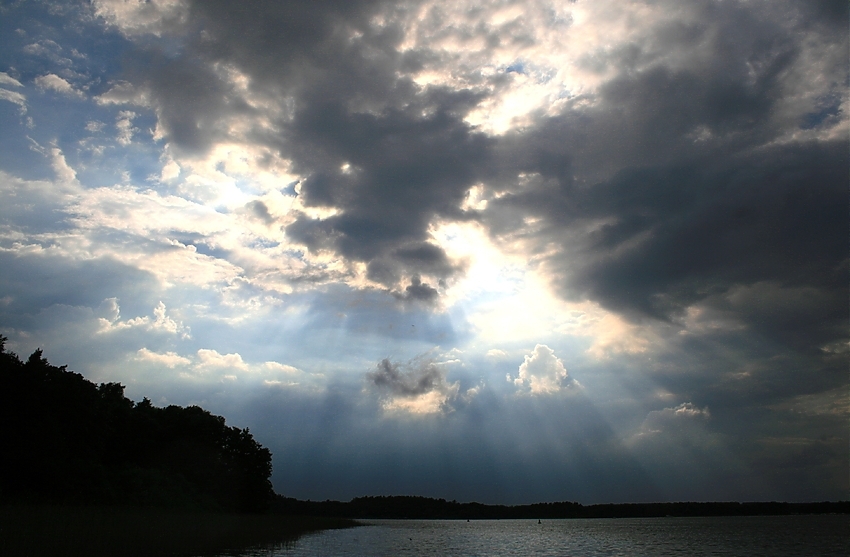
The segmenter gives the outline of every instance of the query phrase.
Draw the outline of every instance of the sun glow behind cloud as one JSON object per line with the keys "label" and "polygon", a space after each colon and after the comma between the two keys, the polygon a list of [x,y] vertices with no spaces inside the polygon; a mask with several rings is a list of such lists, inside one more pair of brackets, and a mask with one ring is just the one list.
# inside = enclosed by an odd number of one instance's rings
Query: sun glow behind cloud
{"label": "sun glow behind cloud", "polygon": [[[5,132],[0,157],[0,330],[22,354],[42,345],[50,358],[101,380],[124,380],[131,396],[178,403],[202,403],[260,430],[288,460],[274,481],[299,496],[344,498],[390,487],[368,479],[379,463],[393,463],[400,480],[391,488],[457,498],[495,493],[500,502],[548,498],[603,500],[667,497],[827,497],[846,493],[846,398],[837,395],[846,384],[846,245],[845,211],[847,106],[846,29],[836,30],[828,3],[544,1],[363,3],[257,2],[249,12],[228,3],[98,1],[90,4],[10,6],[8,45],[0,57],[0,116]],[[698,471],[701,484],[676,473],[684,465]],[[754,488],[758,469],[776,475]]]}

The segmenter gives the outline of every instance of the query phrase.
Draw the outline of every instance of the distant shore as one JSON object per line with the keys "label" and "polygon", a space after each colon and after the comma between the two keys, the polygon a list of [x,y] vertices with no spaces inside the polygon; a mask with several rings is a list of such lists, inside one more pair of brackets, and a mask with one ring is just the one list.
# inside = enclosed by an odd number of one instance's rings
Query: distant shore
{"label": "distant shore", "polygon": [[577,518],[625,518],[674,516],[681,517],[704,516],[736,516],[850,513],[850,501],[798,503],[772,502],[685,502],[635,503],[583,505],[575,502],[554,502],[512,506],[483,504],[474,502],[463,503],[415,496],[384,496],[355,498],[348,502],[330,501],[304,501],[278,496],[272,504],[272,509],[276,512],[297,515],[343,517],[355,519],[376,518],[401,519],[499,519],[522,518],[536,519]]}

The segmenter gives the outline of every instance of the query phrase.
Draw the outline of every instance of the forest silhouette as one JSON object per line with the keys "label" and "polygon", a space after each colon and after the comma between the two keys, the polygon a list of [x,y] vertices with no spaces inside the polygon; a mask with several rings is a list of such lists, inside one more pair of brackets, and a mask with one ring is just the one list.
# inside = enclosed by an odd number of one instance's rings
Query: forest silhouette
{"label": "forest silhouette", "polygon": [[274,494],[271,483],[272,453],[254,440],[249,430],[225,425],[225,419],[196,406],[156,408],[147,398],[137,403],[124,396],[124,386],[118,383],[94,384],[79,374],[50,364],[37,349],[25,362],[5,348],[6,337],[0,336],[0,406],[4,427],[0,429],[0,442],[5,456],[0,460],[0,499],[3,503],[132,505],[206,511],[259,512],[266,510]]}

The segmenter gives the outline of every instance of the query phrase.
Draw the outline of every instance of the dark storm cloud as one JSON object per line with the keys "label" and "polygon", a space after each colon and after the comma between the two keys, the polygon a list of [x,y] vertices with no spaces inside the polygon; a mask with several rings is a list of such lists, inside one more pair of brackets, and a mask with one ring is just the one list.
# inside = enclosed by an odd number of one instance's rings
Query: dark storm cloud
{"label": "dark storm cloud", "polygon": [[844,25],[850,17],[850,4],[841,0],[814,0],[810,2],[801,2],[803,9],[812,11],[816,23],[822,24],[830,26],[841,27],[842,31],[846,31],[846,26]]}
{"label": "dark storm cloud", "polygon": [[380,389],[385,390],[392,394],[407,397],[413,397],[431,392],[435,390],[443,392],[446,388],[445,375],[443,370],[433,362],[425,360],[416,363],[413,367],[400,365],[385,358],[378,365],[375,370],[366,374],[367,380]]}
{"label": "dark storm cloud", "polygon": [[[633,453],[656,483],[663,485],[669,496],[675,492],[704,493],[701,498],[730,489],[747,492],[752,499],[767,499],[779,488],[785,500],[814,500],[831,498],[836,485],[841,490],[847,490],[846,473],[848,466],[846,425],[840,411],[832,414],[820,412],[810,413],[798,407],[795,412],[788,414],[776,408],[738,405],[734,408],[699,408],[693,405],[678,405],[649,413],[639,432],[632,440]],[[811,436],[810,431],[818,431],[819,435]]]}
{"label": "dark storm cloud", "polygon": [[[150,92],[167,139],[178,148],[201,151],[227,136],[229,118],[267,119],[247,136],[292,158],[304,206],[337,209],[326,219],[300,214],[285,228],[288,237],[314,251],[325,250],[366,265],[367,277],[405,300],[433,302],[439,293],[435,283],[464,270],[427,237],[433,219],[482,219],[495,235],[508,235],[525,226],[527,216],[538,220],[535,231],[523,233],[532,251],[539,250],[560,294],[571,299],[588,298],[635,321],[648,317],[663,321],[684,319],[686,309],[695,307],[810,355],[846,336],[846,197],[847,141],[791,137],[796,131],[825,132],[836,123],[846,91],[846,59],[825,48],[813,70],[806,40],[847,44],[847,30],[829,25],[830,14],[847,12],[838,3],[687,3],[690,16],[648,22],[640,41],[617,42],[610,49],[588,53],[580,64],[606,78],[594,92],[566,100],[559,115],[535,117],[522,129],[491,138],[463,121],[465,115],[492,92],[415,84],[407,74],[440,56],[426,49],[399,52],[404,32],[399,17],[411,6],[379,2],[254,2],[250,8],[227,2],[192,2],[183,28],[169,22],[174,48],[142,48],[144,62],[129,66],[128,77]],[[483,213],[459,211],[469,187],[480,181],[501,195]],[[230,65],[248,78],[247,92],[235,88],[220,69]],[[248,99],[273,99],[279,110],[261,114]],[[816,99],[805,88],[805,81],[821,77]],[[268,224],[272,216],[257,204],[250,209]],[[528,182],[517,186],[520,172]]]}
{"label": "dark storm cloud", "polygon": [[[539,119],[535,125],[505,137],[497,146],[502,167],[489,185],[511,192],[491,202],[484,218],[496,235],[509,234],[525,224],[518,214],[543,218],[530,235],[530,249],[559,249],[548,259],[556,288],[567,298],[588,298],[634,319],[648,316],[663,320],[681,317],[684,309],[702,301],[795,348],[817,351],[822,345],[846,337],[848,221],[846,207],[848,144],[844,139],[781,140],[802,129],[826,130],[837,123],[838,99],[845,97],[846,65],[825,57],[825,94],[812,103],[808,116],[785,109],[799,83],[787,76],[806,73],[799,36],[817,22],[798,13],[795,25],[787,26],[745,3],[699,4],[706,17],[698,27],[666,22],[648,41],[593,62],[620,71],[589,99],[576,98],[561,115]],[[695,43],[703,45],[692,64],[670,68],[659,53],[691,49]],[[847,44],[847,31],[825,31],[840,44]],[[517,173],[526,173],[526,182],[517,188]]]}
{"label": "dark storm cloud", "polygon": [[[463,115],[451,113],[453,98],[448,95],[435,105],[428,102],[434,93],[427,91],[409,98],[415,105],[408,112],[390,111],[385,114],[350,114],[337,103],[307,108],[295,116],[298,129],[296,152],[305,152],[295,158],[299,170],[313,174],[302,185],[301,191],[306,205],[342,208],[341,214],[319,221],[303,216],[287,228],[287,233],[312,249],[331,249],[348,258],[363,261],[377,261],[399,269],[427,271],[443,279],[455,271],[440,248],[424,242],[429,224],[436,217],[460,217],[459,207],[476,176],[476,167],[488,157],[488,140],[472,131],[461,119]],[[344,164],[350,164],[350,173],[321,171],[322,168],[339,168]],[[434,115],[420,116],[416,108],[423,111],[434,110]],[[385,278],[372,272],[377,279]]]}
{"label": "dark storm cloud", "polygon": [[[610,51],[596,52],[585,62],[599,72],[613,73],[596,92],[572,98],[561,115],[538,120],[534,126],[504,142],[500,159],[507,160],[512,171],[538,172],[566,188],[573,179],[591,183],[608,178],[625,168],[668,164],[707,154],[718,158],[774,139],[789,123],[771,114],[789,87],[783,80],[794,64],[800,64],[800,44],[794,33],[742,3],[692,3],[687,6],[699,14],[698,24],[671,19],[655,25],[642,43],[622,43]],[[842,91],[843,79],[838,76],[833,90]],[[683,60],[671,62],[666,57],[676,52]],[[839,72],[844,70],[835,60]]]}
{"label": "dark storm cloud", "polygon": [[841,207],[846,195],[847,142],[769,148],[757,155],[673,167],[624,171],[614,179],[572,197],[582,218],[601,218],[611,222],[588,234],[586,249],[596,259],[574,278],[580,288],[590,290],[590,296],[618,309],[634,309],[662,317],[709,294],[737,283],[749,284],[772,280],[788,286],[809,286],[833,290],[844,283],[841,264],[846,255],[847,218]]}
{"label": "dark storm cloud", "polygon": [[421,281],[420,275],[414,275],[411,279],[411,283],[405,289],[404,293],[396,294],[399,299],[407,301],[419,301],[429,303],[436,301],[439,295],[438,290]]}
{"label": "dark storm cloud", "polygon": [[[828,403],[847,389],[848,254],[847,177],[850,150],[845,131],[836,131],[847,96],[846,28],[831,27],[811,5],[783,5],[794,17],[783,23],[744,3],[705,3],[706,16],[698,27],[667,25],[648,40],[586,61],[615,74],[591,96],[571,100],[561,115],[538,118],[533,125],[500,138],[487,186],[499,193],[480,215],[494,235],[509,243],[520,237],[524,249],[540,255],[557,291],[566,299],[590,299],[640,325],[655,328],[666,339],[645,359],[634,356],[653,383],[686,405],[652,409],[631,447],[633,454],[666,495],[687,493],[710,499],[730,486],[747,482],[753,498],[764,498],[781,483],[788,499],[827,497],[847,490],[846,402]],[[827,37],[843,48],[841,57],[825,47],[813,71],[801,36],[817,43]],[[690,64],[668,65],[659,52],[688,52],[694,43],[704,45]],[[710,409],[711,416],[677,413],[675,409]],[[815,95],[805,89],[809,80],[820,85]]]}
{"label": "dark storm cloud", "polygon": [[397,249],[393,254],[395,258],[405,263],[423,270],[427,270],[438,269],[440,273],[447,273],[453,270],[444,252],[437,246],[427,243],[423,243],[416,245]]}
{"label": "dark storm cloud", "polygon": [[370,261],[367,267],[367,277],[371,280],[392,287],[400,281],[405,273],[414,273],[410,276],[409,283],[402,292],[393,291],[394,296],[401,300],[431,303],[436,302],[439,297],[439,291],[428,283],[422,280],[421,273],[439,278],[439,286],[446,286],[443,277],[448,277],[462,269],[462,265],[452,263],[441,248],[429,243],[423,242],[395,249],[381,258]]}
{"label": "dark storm cloud", "polygon": [[[227,2],[192,3],[179,50],[148,49],[128,67],[127,78],[150,95],[164,133],[175,148],[200,153],[227,137],[229,120],[238,117],[273,120],[249,132],[249,138],[291,156],[294,171],[301,175],[300,196],[306,207],[334,207],[338,214],[321,220],[302,215],[286,227],[287,236],[311,250],[330,250],[350,260],[369,263],[369,278],[390,287],[419,272],[442,280],[457,272],[458,266],[448,261],[442,249],[427,242],[429,225],[435,217],[459,218],[459,206],[487,158],[491,141],[462,121],[465,114],[483,98],[480,91],[417,86],[406,75],[418,54],[397,52],[403,33],[390,8],[381,27],[369,21],[384,4],[375,2],[324,2],[305,5],[299,2],[254,2],[250,9]],[[275,99],[279,113],[260,114],[249,103],[245,92],[238,93],[217,64],[231,65],[250,79],[248,96]]]}
{"label": "dark storm cloud", "polygon": [[[783,336],[788,343],[829,343],[846,334],[842,327],[847,305],[847,250],[846,179],[848,144],[843,141],[783,145],[716,159],[709,158],[673,166],[632,168],[620,172],[612,179],[589,187],[557,188],[542,186],[540,191],[503,197],[493,205],[525,205],[529,212],[545,216],[547,225],[540,235],[551,242],[566,241],[562,258],[552,258],[552,267],[558,277],[556,286],[568,297],[589,297],[616,311],[665,319],[676,317],[685,308],[703,299],[733,312],[746,321]],[[735,285],[758,285],[733,293],[728,290]],[[582,229],[594,220],[602,224]]]}
{"label": "dark storm cloud", "polygon": [[155,99],[155,107],[161,130],[178,151],[190,153],[203,153],[218,142],[228,139],[228,119],[237,116],[249,116],[253,111],[233,89],[232,85],[225,80],[208,65],[191,58],[174,57],[158,49],[153,48],[135,57],[126,65],[127,76],[141,91]]}
{"label": "dark storm cloud", "polygon": [[248,209],[252,215],[268,225],[271,225],[274,221],[274,219],[269,212],[268,208],[262,201],[257,200],[250,202],[246,205],[246,209]]}

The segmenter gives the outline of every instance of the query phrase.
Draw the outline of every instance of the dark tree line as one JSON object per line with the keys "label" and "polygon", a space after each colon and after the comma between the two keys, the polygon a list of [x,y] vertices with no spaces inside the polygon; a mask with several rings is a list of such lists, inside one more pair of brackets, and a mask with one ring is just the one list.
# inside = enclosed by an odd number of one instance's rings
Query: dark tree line
{"label": "dark tree line", "polygon": [[223,417],[213,415],[199,406],[155,408],[147,398],[137,404],[124,396],[124,387],[118,383],[93,384],[81,375],[50,364],[38,349],[23,363],[16,354],[5,350],[5,337],[0,338],[0,502],[120,504],[248,512],[264,511],[274,494],[269,478],[271,474],[271,452],[254,440],[249,431],[226,425]]}
{"label": "dark tree line", "polygon": [[359,497],[348,502],[330,501],[304,501],[277,496],[271,507],[279,513],[356,518],[416,519],[553,519],[576,518],[616,518],[726,516],[781,515],[802,514],[850,513],[850,502],[787,503],[783,502],[681,502],[659,503],[601,504],[586,506],[576,502],[554,502],[512,506],[483,504],[474,502],[463,503],[416,496],[393,496]]}

